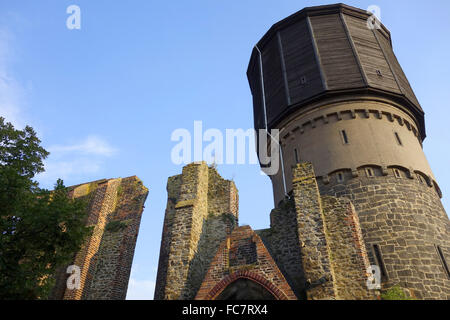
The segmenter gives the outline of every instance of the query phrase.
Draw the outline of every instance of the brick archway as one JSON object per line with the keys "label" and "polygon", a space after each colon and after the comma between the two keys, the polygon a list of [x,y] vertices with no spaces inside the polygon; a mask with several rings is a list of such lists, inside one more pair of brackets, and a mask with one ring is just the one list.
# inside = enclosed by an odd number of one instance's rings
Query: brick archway
{"label": "brick archway", "polygon": [[288,297],[271,282],[259,275],[255,273],[248,271],[239,271],[227,276],[214,286],[214,287],[207,295],[205,299],[208,300],[215,300],[226,287],[239,279],[248,279],[255,282],[263,287],[267,290],[278,300],[288,300]]}

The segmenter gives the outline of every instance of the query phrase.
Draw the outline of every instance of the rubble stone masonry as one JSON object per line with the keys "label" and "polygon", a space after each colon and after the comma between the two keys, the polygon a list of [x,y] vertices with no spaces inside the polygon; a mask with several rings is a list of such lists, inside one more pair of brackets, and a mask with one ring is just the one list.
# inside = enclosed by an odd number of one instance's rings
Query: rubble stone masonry
{"label": "rubble stone masonry", "polygon": [[[373,176],[369,177],[364,167],[360,168],[357,172],[343,171],[343,180],[338,182],[336,174],[331,176],[329,182],[324,183],[322,179],[318,179],[320,192],[325,195],[336,196],[350,200],[354,205],[359,217],[362,233],[370,259],[370,264],[380,265],[384,272],[382,285],[384,289],[399,285],[408,291],[411,296],[420,299],[450,299],[450,279],[444,263],[450,261],[450,222],[440,200],[440,196],[436,188],[429,179],[417,173],[398,167],[394,167],[383,170],[373,167]],[[440,259],[439,247],[445,260]],[[375,250],[379,253],[377,258]]]}
{"label": "rubble stone masonry", "polygon": [[367,287],[369,261],[360,226],[359,218],[350,200],[331,196],[321,196],[313,168],[311,163],[298,164],[293,170],[293,195],[271,212],[271,229],[254,231],[248,226],[237,227],[237,191],[233,182],[222,179],[214,168],[202,163],[193,163],[183,168],[182,175],[169,178],[167,188],[169,197],[163,230],[155,299],[216,299],[244,297],[259,297],[279,299],[332,299],[378,299],[378,293]]}
{"label": "rubble stone masonry", "polygon": [[206,162],[199,162],[185,166],[181,175],[170,177],[167,185],[168,199],[163,229],[155,295],[155,299],[194,299],[199,288],[213,258],[220,244],[237,224],[238,214],[238,199],[237,190],[233,182],[220,177],[215,168],[207,166]]}

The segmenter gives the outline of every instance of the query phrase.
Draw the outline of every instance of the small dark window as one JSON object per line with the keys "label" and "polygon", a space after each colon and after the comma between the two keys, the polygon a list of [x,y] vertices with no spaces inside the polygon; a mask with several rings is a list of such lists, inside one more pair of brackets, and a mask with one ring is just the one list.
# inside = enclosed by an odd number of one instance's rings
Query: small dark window
{"label": "small dark window", "polygon": [[419,174],[417,174],[417,177],[420,183],[423,184],[424,182],[424,181],[423,177]]}
{"label": "small dark window", "polygon": [[394,169],[395,177],[397,178],[401,178],[401,174],[399,170],[398,169]]}
{"label": "small dark window", "polygon": [[295,147],[294,151],[295,157],[295,161],[297,164],[301,161],[299,161],[298,151]]}
{"label": "small dark window", "polygon": [[338,172],[340,173],[337,173],[337,181],[340,183],[344,182],[344,176],[342,172]]}
{"label": "small dark window", "polygon": [[374,177],[374,173],[373,169],[369,168],[367,168],[366,171],[367,176],[370,177]]}
{"label": "small dark window", "polygon": [[436,246],[437,251],[441,261],[443,267],[448,279],[450,279],[450,271],[443,253],[441,248],[440,246]]}
{"label": "small dark window", "polygon": [[347,134],[345,130],[343,130],[342,129],[341,134],[343,141],[344,144],[348,144],[349,142]]}
{"label": "small dark window", "polygon": [[381,70],[377,69],[376,72],[378,76],[382,77],[382,73]]}
{"label": "small dark window", "polygon": [[302,76],[300,80],[302,85],[305,85],[307,81],[306,77],[304,76]]}
{"label": "small dark window", "polygon": [[381,253],[379,246],[377,244],[373,244],[372,247],[376,262],[380,269],[382,280],[388,279],[387,278],[387,273],[383,259]]}
{"label": "small dark window", "polygon": [[402,142],[398,133],[396,132],[395,131],[395,136],[397,141],[400,146],[403,146]]}

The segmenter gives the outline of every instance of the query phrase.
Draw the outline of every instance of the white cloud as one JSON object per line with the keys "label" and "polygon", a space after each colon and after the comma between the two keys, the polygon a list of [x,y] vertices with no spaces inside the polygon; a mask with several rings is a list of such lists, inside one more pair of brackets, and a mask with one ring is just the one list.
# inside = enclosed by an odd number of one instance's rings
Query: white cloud
{"label": "white cloud", "polygon": [[109,157],[115,154],[117,150],[109,145],[106,141],[101,138],[97,136],[88,136],[85,140],[77,144],[61,146],[57,145],[49,147],[48,150],[51,154],[54,154],[59,156],[70,153],[78,153],[86,155],[97,155]]}
{"label": "white cloud", "polygon": [[94,179],[99,177],[92,177],[101,171],[104,166],[105,159],[112,156],[118,152],[117,148],[112,147],[109,143],[102,138],[97,136],[89,136],[81,141],[73,144],[63,145],[56,145],[45,148],[51,153],[44,163],[45,167],[45,172],[41,174],[37,177],[38,181],[44,185],[42,187],[51,188],[58,178],[68,181],[76,180],[81,183],[86,179]]}
{"label": "white cloud", "polygon": [[[133,263],[131,271],[126,300],[153,300],[154,296],[155,285],[155,281],[146,279],[145,280],[141,279],[137,279],[136,275],[141,268],[139,264]],[[148,277],[149,273],[144,272]],[[155,269],[157,268],[152,268]]]}
{"label": "white cloud", "polygon": [[131,277],[129,281],[128,289],[126,299],[129,300],[153,300],[154,297],[155,281],[149,280],[139,280]]}
{"label": "white cloud", "polygon": [[69,160],[55,161],[51,159],[44,161],[45,167],[45,172],[38,175],[38,179],[40,182],[45,184],[45,187],[49,188],[52,186],[49,184],[54,184],[59,177],[65,181],[69,180],[77,176],[81,176],[85,175],[94,174],[98,172],[101,167],[101,163],[99,160],[95,160],[84,158]]}
{"label": "white cloud", "polygon": [[22,110],[25,103],[24,101],[25,91],[21,85],[17,82],[11,74],[10,67],[14,53],[12,48],[13,36],[6,28],[0,26],[0,116],[4,117],[7,121],[12,123],[15,127],[22,127],[24,126]]}

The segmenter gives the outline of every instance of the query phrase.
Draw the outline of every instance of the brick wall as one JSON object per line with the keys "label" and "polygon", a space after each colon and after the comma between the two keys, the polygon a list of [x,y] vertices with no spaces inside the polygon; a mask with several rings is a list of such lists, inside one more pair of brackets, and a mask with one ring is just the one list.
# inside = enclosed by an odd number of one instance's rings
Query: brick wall
{"label": "brick wall", "polygon": [[[56,299],[74,300],[87,299],[125,299],[127,290],[130,271],[142,213],[148,190],[136,176],[130,178],[103,180],[77,186],[71,187],[70,196],[76,197],[86,197],[88,201],[88,210],[87,225],[94,227],[92,233],[85,242],[81,249],[75,256],[72,264],[80,267],[81,274],[80,281],[80,289],[70,290],[66,288],[66,280],[69,275],[65,273],[67,267],[61,268],[55,276],[57,280],[51,298]],[[114,220],[119,226],[118,231],[108,228]]]}

